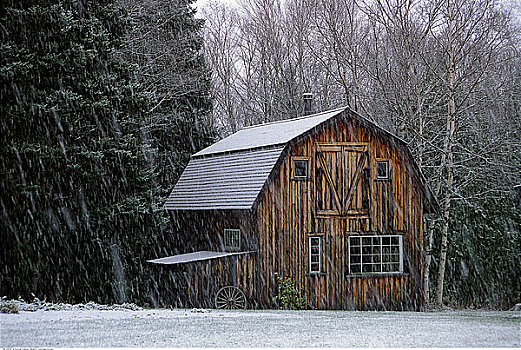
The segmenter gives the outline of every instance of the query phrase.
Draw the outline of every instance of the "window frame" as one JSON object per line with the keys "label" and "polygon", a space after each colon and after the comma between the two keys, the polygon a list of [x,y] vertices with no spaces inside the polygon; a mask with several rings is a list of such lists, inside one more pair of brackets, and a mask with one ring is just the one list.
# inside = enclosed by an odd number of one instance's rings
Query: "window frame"
{"label": "window frame", "polygon": [[[390,159],[378,158],[376,158],[375,177],[376,180],[379,181],[389,181],[391,177],[390,178],[391,168],[391,164]],[[386,175],[385,177],[379,176],[378,171],[378,165],[381,163],[386,164]]]}
{"label": "window frame", "polygon": [[[295,156],[291,157],[291,179],[294,180],[308,180],[310,177],[310,157],[300,156]],[[296,176],[295,173],[295,162],[297,161],[302,161],[306,162],[306,175],[304,176]]]}
{"label": "window frame", "polygon": [[[234,229],[226,228],[228,229],[224,229],[223,240],[223,244],[225,252],[226,251],[239,251],[241,248],[241,233],[240,229]],[[236,245],[232,244],[236,243]]]}
{"label": "window frame", "polygon": [[[323,236],[314,235],[312,236],[308,236],[308,265],[309,263],[308,270],[310,275],[320,275],[322,272],[322,242]],[[312,248],[315,246],[311,243],[313,239],[318,239],[318,253],[312,253]],[[317,256],[318,258],[318,270],[313,270],[312,266],[317,264],[312,261],[312,256]]]}
{"label": "window frame", "polygon": [[[368,275],[397,275],[404,274],[403,240],[403,236],[398,234],[394,234],[392,235],[352,235],[348,237],[348,274],[353,276]],[[392,248],[398,246],[398,261],[392,260],[392,256],[397,254],[392,252]],[[360,262],[352,262],[352,254],[356,256],[360,256]],[[363,244],[364,239],[370,239],[372,243],[368,246]],[[392,245],[392,238],[398,238],[398,245]],[[358,254],[353,254],[351,249],[360,247]],[[365,266],[373,266],[372,271],[364,271]],[[364,247],[369,248],[373,252],[364,254]],[[352,243],[352,239],[359,239],[359,245],[355,245]],[[391,266],[398,264],[398,270],[391,270]],[[359,271],[352,271],[354,265],[359,266]],[[389,244],[383,244],[385,238],[389,238]],[[370,257],[370,262],[364,262],[364,257]],[[373,243],[376,238],[380,242],[375,246]],[[384,248],[389,248],[389,253],[384,254]],[[374,271],[374,266],[379,266],[379,271]],[[386,272],[384,267],[386,264],[389,267]],[[377,248],[378,254],[375,254],[375,248]],[[387,259],[383,256],[387,254]],[[378,260],[374,258],[378,256]]]}

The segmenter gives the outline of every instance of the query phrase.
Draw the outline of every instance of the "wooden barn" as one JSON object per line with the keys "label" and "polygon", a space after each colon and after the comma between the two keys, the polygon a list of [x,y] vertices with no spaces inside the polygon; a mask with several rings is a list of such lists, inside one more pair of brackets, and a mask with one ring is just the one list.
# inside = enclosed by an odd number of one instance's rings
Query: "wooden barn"
{"label": "wooden barn", "polygon": [[299,118],[247,127],[193,155],[165,204],[178,229],[174,234],[180,245],[180,254],[150,261],[168,277],[183,281],[182,305],[192,307],[233,307],[268,308],[277,307],[272,298],[278,293],[275,273],[291,280],[311,308],[322,309],[367,310],[419,310],[423,308],[422,287],[422,241],[423,213],[434,210],[436,203],[405,142],[347,108],[342,108]]}

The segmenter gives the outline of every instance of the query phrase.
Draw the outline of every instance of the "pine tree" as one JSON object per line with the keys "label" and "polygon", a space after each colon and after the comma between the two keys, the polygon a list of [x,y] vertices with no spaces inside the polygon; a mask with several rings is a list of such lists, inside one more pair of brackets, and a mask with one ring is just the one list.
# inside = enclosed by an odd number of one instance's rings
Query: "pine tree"
{"label": "pine tree", "polygon": [[127,13],[111,1],[36,0],[22,1],[2,1],[0,17],[2,44],[0,63],[1,166],[0,195],[2,253],[0,261],[2,279],[0,283],[1,295],[29,297],[31,293],[53,300],[113,302],[131,298],[137,301],[146,298],[146,282],[143,278],[142,267],[145,253],[153,242],[158,218],[151,207],[155,194],[152,186],[155,175],[142,154],[141,127],[144,121],[143,112],[148,103],[133,79],[131,67],[116,55],[129,24]]}

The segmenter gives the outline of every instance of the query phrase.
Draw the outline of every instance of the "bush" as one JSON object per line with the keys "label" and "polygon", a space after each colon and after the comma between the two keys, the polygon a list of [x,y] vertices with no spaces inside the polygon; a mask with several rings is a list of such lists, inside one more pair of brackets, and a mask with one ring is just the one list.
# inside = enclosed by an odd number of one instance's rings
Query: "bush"
{"label": "bush", "polygon": [[19,313],[19,308],[17,303],[11,300],[5,300],[5,297],[0,299],[0,312],[3,313]]}
{"label": "bush", "polygon": [[293,282],[289,279],[285,279],[281,277],[275,272],[275,278],[277,279],[278,289],[278,294],[272,299],[277,303],[281,309],[297,310],[301,310],[306,308],[306,304],[305,299],[301,297]]}

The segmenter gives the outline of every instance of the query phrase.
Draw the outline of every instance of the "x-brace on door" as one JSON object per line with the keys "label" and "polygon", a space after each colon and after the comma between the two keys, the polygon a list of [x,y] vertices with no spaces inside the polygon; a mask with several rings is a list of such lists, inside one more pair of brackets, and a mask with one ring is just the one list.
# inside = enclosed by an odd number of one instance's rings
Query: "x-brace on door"
{"label": "x-brace on door", "polygon": [[317,149],[315,156],[316,171],[315,175],[316,187],[315,195],[317,215],[323,217],[332,216],[355,217],[361,217],[368,216],[369,210],[369,174],[368,143],[316,143]]}

